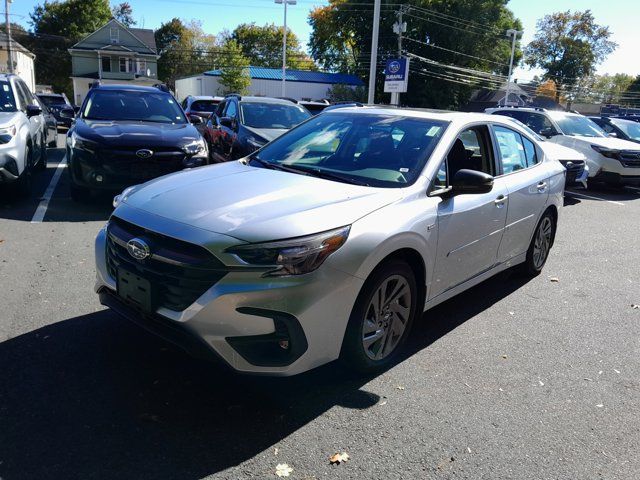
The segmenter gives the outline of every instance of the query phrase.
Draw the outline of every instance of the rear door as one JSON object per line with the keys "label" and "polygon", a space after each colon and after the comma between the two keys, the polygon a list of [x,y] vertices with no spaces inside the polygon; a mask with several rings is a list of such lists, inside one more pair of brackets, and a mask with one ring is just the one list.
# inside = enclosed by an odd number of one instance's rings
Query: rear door
{"label": "rear door", "polygon": [[232,148],[237,136],[238,118],[238,109],[237,102],[233,99],[228,100],[224,111],[223,116],[232,120],[232,127],[220,125],[220,145],[222,153],[226,158],[227,160],[231,159],[232,152]]}
{"label": "rear door", "polygon": [[[492,268],[497,262],[497,256],[506,220],[509,199],[504,180],[499,177],[495,179],[493,189],[486,194],[462,194],[442,199],[438,206],[438,239],[433,281],[430,291],[430,299]],[[477,170],[496,176],[497,166],[488,125],[474,125],[461,131],[452,145],[447,156],[440,167],[433,189],[440,189],[448,186],[457,171],[463,169]]]}
{"label": "rear door", "polygon": [[544,155],[531,139],[517,131],[502,125],[493,124],[492,130],[498,153],[500,177],[505,183],[509,197],[506,224],[498,255],[499,262],[505,262],[527,251],[536,224],[547,202],[549,193],[549,176],[547,170],[541,162]]}

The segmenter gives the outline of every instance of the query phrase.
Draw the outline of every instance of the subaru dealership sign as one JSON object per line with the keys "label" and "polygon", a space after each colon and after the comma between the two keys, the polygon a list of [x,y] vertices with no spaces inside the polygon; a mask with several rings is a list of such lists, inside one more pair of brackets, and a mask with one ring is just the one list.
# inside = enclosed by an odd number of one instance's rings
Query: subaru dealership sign
{"label": "subaru dealership sign", "polygon": [[385,75],[384,92],[406,92],[407,88],[409,67],[409,58],[398,58],[396,59],[391,59],[387,60],[385,70]]}

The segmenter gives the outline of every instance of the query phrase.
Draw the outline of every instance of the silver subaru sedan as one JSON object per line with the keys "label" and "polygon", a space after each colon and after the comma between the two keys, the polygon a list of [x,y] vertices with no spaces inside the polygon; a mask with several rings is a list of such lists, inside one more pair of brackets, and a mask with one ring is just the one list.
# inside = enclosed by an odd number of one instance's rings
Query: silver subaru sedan
{"label": "silver subaru sedan", "polygon": [[531,133],[508,119],[485,114],[441,113],[372,107],[346,107],[315,116],[242,160],[175,173],[128,189],[114,199],[115,211],[96,239],[97,292],[104,305],[199,357],[219,359],[240,372],[291,376],[337,359],[363,373],[388,368],[401,350],[414,322],[424,311],[506,269],[515,266],[530,276],[540,273],[553,245],[565,181],[565,167],[546,154]]}

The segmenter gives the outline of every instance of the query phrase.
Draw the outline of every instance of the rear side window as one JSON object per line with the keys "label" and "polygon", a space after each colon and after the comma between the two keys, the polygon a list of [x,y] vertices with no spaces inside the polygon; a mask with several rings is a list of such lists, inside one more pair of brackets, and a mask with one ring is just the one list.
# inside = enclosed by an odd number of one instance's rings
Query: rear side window
{"label": "rear side window", "polygon": [[494,126],[494,131],[501,160],[503,174],[509,174],[532,166],[538,163],[538,158],[535,146],[531,141],[525,138],[518,132],[502,126]]}
{"label": "rear side window", "polygon": [[525,153],[527,161],[527,166],[533,166],[539,162],[535,146],[532,142],[522,135],[521,137],[524,147]]}

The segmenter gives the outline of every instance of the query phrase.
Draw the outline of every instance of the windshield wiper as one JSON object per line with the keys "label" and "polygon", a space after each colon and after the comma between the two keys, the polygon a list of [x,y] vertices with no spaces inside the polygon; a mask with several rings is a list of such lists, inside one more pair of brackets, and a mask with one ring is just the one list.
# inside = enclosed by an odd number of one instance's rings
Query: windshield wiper
{"label": "windshield wiper", "polygon": [[258,163],[266,168],[276,170],[291,172],[291,170],[278,164],[270,162],[263,160],[256,156],[254,156],[249,160],[252,161],[257,161]]}
{"label": "windshield wiper", "polygon": [[322,169],[313,167],[304,167],[296,165],[288,165],[285,167],[279,164],[279,166],[287,169],[290,171],[298,172],[309,175],[317,177],[326,179],[333,180],[354,185],[365,186],[370,186],[369,184],[355,179],[350,177],[346,177],[341,175],[332,173]]}

